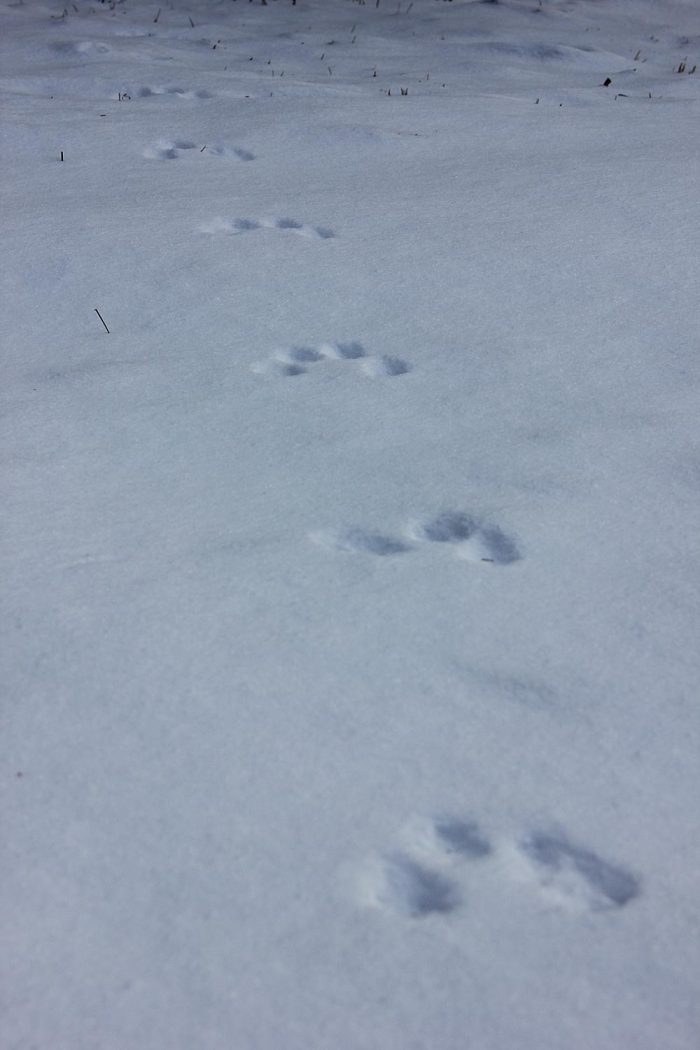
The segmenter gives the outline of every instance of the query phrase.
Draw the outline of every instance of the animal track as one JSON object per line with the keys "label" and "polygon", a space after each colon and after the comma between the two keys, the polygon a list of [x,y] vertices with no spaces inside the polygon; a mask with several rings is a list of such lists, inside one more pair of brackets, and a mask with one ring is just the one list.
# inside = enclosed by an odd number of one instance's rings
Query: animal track
{"label": "animal track", "polygon": [[476,821],[446,815],[433,818],[417,818],[405,828],[404,839],[414,851],[441,862],[465,859],[475,860],[491,855],[492,848],[489,840]]}
{"label": "animal track", "polygon": [[320,353],[324,356],[341,360],[357,360],[366,358],[366,353],[361,343],[355,341],[353,342],[339,342],[323,344]]}
{"label": "animal track", "polygon": [[405,374],[410,371],[410,366],[400,358],[383,355],[376,358],[372,357],[365,360],[361,366],[362,371],[371,378],[387,376],[391,377]]}
{"label": "animal track", "polygon": [[356,527],[311,534],[311,538],[324,545],[343,551],[356,551],[383,555],[399,553],[415,549],[423,543],[448,543],[453,545],[459,558],[475,563],[507,565],[519,560],[521,556],[514,540],[504,533],[498,526],[483,522],[463,512],[445,511],[432,518],[420,519],[410,524],[404,531],[405,539]]}
{"label": "animal track", "polygon": [[380,556],[399,554],[411,550],[410,546],[401,540],[378,532],[374,532],[358,528],[350,528],[345,530],[311,533],[311,539],[324,546],[338,550],[369,553]]}
{"label": "animal track", "polygon": [[371,377],[403,375],[410,371],[410,366],[397,358],[377,357],[368,356],[361,342],[344,342],[324,343],[317,347],[303,346],[295,346],[287,350],[277,352],[266,361],[255,363],[251,367],[256,373],[286,376],[297,376],[306,373],[308,365],[326,360],[347,361],[360,361],[363,373]]}
{"label": "animal track", "polygon": [[457,556],[464,560],[475,562],[489,562],[502,565],[509,564],[521,559],[515,542],[500,530],[497,526],[480,522],[473,517],[462,512],[445,511],[434,517],[415,522],[408,528],[408,534],[417,541],[448,543],[456,545]]}
{"label": "animal track", "polygon": [[475,529],[474,519],[462,512],[443,512],[434,518],[417,523],[409,528],[415,539],[442,543],[446,542],[455,543],[464,541],[471,537]]}
{"label": "animal track", "polygon": [[435,869],[435,865],[458,860],[472,861],[488,856],[491,851],[490,843],[476,822],[450,816],[433,818],[415,818],[404,831],[404,850],[371,862],[365,869],[362,880],[362,895],[367,903],[387,909],[397,914],[413,918],[419,918],[438,913],[448,913],[456,909],[462,901],[462,895],[456,882],[440,871]]}
{"label": "animal track", "polygon": [[145,98],[164,95],[174,96],[185,100],[212,98],[211,94],[205,90],[197,90],[185,89],[180,87],[158,86],[142,86],[133,93],[132,97]]}
{"label": "animal track", "polygon": [[151,159],[169,160],[178,158],[183,152],[196,149],[196,143],[190,141],[182,140],[170,141],[162,140],[157,143],[149,147],[144,150],[144,156]]}
{"label": "animal track", "polygon": [[403,916],[418,918],[437,913],[449,913],[459,904],[459,895],[456,887],[451,881],[421,865],[406,855],[396,854],[371,865],[365,875],[364,895],[368,903],[383,907]]}
{"label": "animal track", "polygon": [[265,228],[291,231],[309,239],[330,239],[336,236],[334,231],[326,227],[314,226],[289,218],[258,219],[236,218],[232,219],[218,218],[204,224],[200,228],[201,232],[216,234],[239,234]]}
{"label": "animal track", "polygon": [[[465,898],[459,883],[460,878],[469,880],[471,894],[476,892],[479,873],[486,875],[491,883],[495,877],[517,873],[518,863],[523,862],[538,888],[548,897],[572,910],[598,912],[622,907],[634,900],[641,892],[639,880],[628,871],[605,860],[590,849],[572,844],[564,835],[536,832],[515,844],[504,843],[504,855],[516,858],[515,869],[499,860],[491,867],[495,852],[490,840],[475,820],[451,816],[414,817],[402,831],[402,849],[369,861],[360,873],[359,888],[362,902],[414,919],[455,910]],[[450,878],[442,870],[450,864]]]}
{"label": "animal track", "polygon": [[214,144],[210,145],[206,144],[202,149],[203,153],[225,158],[234,158],[246,162],[251,161],[255,159],[255,154],[245,149],[238,147],[230,147]]}
{"label": "animal track", "polygon": [[214,145],[200,145],[188,140],[161,140],[144,150],[144,157],[151,159],[167,160],[178,159],[183,152],[195,150],[199,156],[210,155],[227,158],[236,158],[242,161],[250,161],[255,159],[255,155],[244,149]]}
{"label": "animal track", "polygon": [[571,843],[563,836],[537,832],[527,838],[520,846],[521,853],[530,864],[537,881],[547,895],[561,904],[576,908],[587,908],[594,911],[623,907],[640,894],[640,883],[631,873],[604,860],[591,850]]}
{"label": "animal track", "polygon": [[102,55],[112,52],[110,46],[103,42],[97,41],[60,41],[50,45],[52,49],[61,52],[65,52],[79,54],[98,54]]}

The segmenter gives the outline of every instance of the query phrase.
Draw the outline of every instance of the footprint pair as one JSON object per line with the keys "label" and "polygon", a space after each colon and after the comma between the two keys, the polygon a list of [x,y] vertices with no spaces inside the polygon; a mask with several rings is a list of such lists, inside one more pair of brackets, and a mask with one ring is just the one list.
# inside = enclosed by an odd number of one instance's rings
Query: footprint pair
{"label": "footprint pair", "polygon": [[162,95],[167,95],[189,100],[196,99],[207,99],[211,97],[210,93],[205,90],[187,89],[177,86],[142,86],[136,90],[135,96],[139,98],[147,98]]}
{"label": "footprint pair", "polygon": [[288,217],[254,219],[246,218],[216,218],[200,226],[200,232],[211,234],[219,234],[238,235],[262,229],[273,229],[292,232],[306,238],[327,240],[335,237],[335,232],[327,227],[315,226]]}
{"label": "footprint pair", "polygon": [[404,831],[405,848],[384,857],[368,862],[360,880],[361,896],[365,902],[412,918],[453,911],[461,902],[461,894],[457,883],[446,875],[443,869],[446,863],[458,860],[481,861],[492,852],[491,844],[476,822],[452,817],[434,819],[415,819]]}
{"label": "footprint pair", "polygon": [[287,350],[278,351],[265,361],[256,363],[251,366],[252,370],[259,374],[268,374],[284,376],[298,376],[306,373],[309,365],[328,360],[357,362],[364,374],[371,377],[403,375],[410,371],[410,366],[404,361],[396,357],[382,356],[376,357],[368,354],[360,341],[324,343],[316,347],[310,346],[294,346]]}
{"label": "footprint pair", "polygon": [[195,155],[202,155],[226,158],[235,158],[242,161],[251,161],[255,159],[254,154],[247,150],[241,148],[224,146],[219,144],[199,144],[191,140],[183,139],[170,140],[162,139],[146,148],[143,154],[147,159],[170,160],[177,160],[185,153],[189,151],[195,151]]}
{"label": "footprint pair", "polygon": [[311,539],[325,546],[338,550],[359,552],[382,556],[394,555],[412,551],[425,542],[452,545],[458,557],[465,561],[507,565],[519,560],[521,556],[514,540],[494,524],[485,522],[470,514],[459,511],[443,511],[434,516],[415,520],[403,528],[403,535],[399,536],[353,527],[332,531],[311,533]]}
{"label": "footprint pair", "polygon": [[404,849],[368,862],[360,878],[360,897],[364,903],[411,918],[452,912],[464,902],[458,878],[461,865],[479,863],[482,875],[493,877],[497,852],[503,853],[498,868],[521,882],[524,878],[549,902],[576,911],[604,911],[623,907],[639,895],[641,887],[638,879],[627,870],[604,859],[587,847],[573,843],[563,833],[535,830],[514,843],[505,842],[498,851],[476,821],[449,816],[436,818],[416,818],[403,833]]}

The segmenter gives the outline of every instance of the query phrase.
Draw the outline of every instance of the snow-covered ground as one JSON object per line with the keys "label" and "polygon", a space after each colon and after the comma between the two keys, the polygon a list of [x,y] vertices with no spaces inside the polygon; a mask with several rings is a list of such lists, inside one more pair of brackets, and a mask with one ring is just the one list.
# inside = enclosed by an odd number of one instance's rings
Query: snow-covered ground
{"label": "snow-covered ground", "polygon": [[213,0],[4,2],[0,8],[3,196],[3,811],[3,1049],[17,1050],[692,1050],[700,1039],[699,768],[700,512],[699,197],[700,5],[694,0],[413,0]]}

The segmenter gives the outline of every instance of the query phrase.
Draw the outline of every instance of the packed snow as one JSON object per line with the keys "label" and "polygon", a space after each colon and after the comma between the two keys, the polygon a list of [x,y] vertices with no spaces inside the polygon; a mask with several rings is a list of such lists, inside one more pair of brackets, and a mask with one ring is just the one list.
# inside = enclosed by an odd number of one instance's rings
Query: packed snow
{"label": "packed snow", "polygon": [[700,1044],[700,711],[699,5],[696,0],[110,0],[4,0],[0,9],[3,191],[3,785],[3,1050],[692,1050]]}

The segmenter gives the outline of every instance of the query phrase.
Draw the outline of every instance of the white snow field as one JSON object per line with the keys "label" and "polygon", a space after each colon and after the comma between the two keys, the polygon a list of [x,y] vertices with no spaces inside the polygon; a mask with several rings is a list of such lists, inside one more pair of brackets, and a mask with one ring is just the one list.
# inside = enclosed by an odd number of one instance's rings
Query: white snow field
{"label": "white snow field", "polygon": [[74,0],[1,0],[0,78],[3,104],[3,701],[2,1050],[694,1050],[700,1043],[700,262],[700,4],[695,0],[366,0]]}

